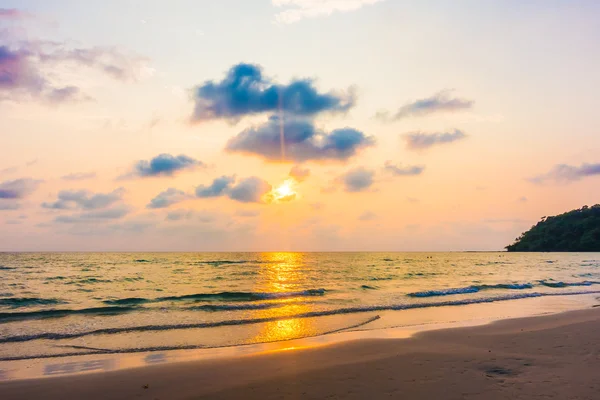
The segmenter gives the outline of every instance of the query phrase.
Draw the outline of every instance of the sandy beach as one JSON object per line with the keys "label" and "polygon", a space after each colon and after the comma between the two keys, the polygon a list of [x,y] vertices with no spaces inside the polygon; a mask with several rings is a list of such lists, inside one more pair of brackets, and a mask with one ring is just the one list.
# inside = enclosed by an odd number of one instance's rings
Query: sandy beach
{"label": "sandy beach", "polygon": [[20,399],[184,399],[305,399],[343,398],[354,399],[372,398],[517,399],[597,399],[600,392],[600,339],[600,307],[552,315],[499,321],[485,326],[428,331],[407,339],[360,340],[313,348],[297,349],[233,358],[177,363],[93,374],[31,380],[10,381],[0,384],[0,398],[5,400]]}

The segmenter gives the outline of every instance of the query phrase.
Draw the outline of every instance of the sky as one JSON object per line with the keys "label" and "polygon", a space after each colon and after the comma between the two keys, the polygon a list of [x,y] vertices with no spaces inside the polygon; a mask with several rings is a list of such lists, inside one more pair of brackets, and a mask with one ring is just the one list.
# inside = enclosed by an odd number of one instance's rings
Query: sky
{"label": "sky", "polygon": [[543,217],[600,202],[600,118],[597,99],[600,83],[600,5],[597,1],[361,0],[109,0],[97,3],[68,0],[0,0],[0,251],[433,251],[500,250]]}

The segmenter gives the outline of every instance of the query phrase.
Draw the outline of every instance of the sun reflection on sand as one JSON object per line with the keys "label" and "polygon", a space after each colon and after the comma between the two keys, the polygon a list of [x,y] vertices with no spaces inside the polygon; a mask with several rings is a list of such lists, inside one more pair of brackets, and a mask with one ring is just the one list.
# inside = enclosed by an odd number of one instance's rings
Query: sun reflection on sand
{"label": "sun reflection on sand", "polygon": [[[279,252],[275,253],[261,253],[261,260],[265,262],[262,266],[256,286],[256,292],[291,292],[300,291],[306,288],[306,278],[302,271],[304,254],[300,253]],[[263,325],[257,335],[250,340],[253,342],[279,341],[313,335],[317,333],[313,321],[308,318],[293,318],[269,322]],[[293,298],[280,301],[285,305],[275,308],[255,311],[254,318],[270,318],[303,313],[312,311],[311,305]]]}

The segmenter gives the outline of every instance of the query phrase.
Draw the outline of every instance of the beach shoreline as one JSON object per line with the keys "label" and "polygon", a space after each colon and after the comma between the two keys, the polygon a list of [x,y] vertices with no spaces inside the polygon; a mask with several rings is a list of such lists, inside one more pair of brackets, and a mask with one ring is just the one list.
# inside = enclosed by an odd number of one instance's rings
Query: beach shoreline
{"label": "beach shoreline", "polygon": [[[573,398],[555,383],[563,377],[567,383],[578,377],[581,381],[578,391],[580,398],[593,398],[591,388],[600,390],[600,380],[587,373],[600,365],[600,341],[596,341],[594,333],[600,329],[600,308],[589,308],[584,310],[566,311],[543,316],[503,319],[480,326],[455,327],[439,325],[430,326],[431,330],[406,330],[406,339],[372,335],[347,335],[346,340],[319,343],[317,339],[290,341],[264,345],[264,352],[239,345],[236,354],[222,348],[220,356],[177,362],[164,362],[154,353],[140,355],[151,361],[144,367],[122,364],[120,369],[103,372],[60,376],[59,368],[51,378],[4,381],[0,385],[0,396],[4,399],[41,398],[131,398],[135,397],[159,399],[216,398],[282,398],[321,398],[332,395],[345,398],[361,398],[369,393],[377,398],[402,393],[417,397],[441,396],[445,398],[506,398],[509,393],[530,393],[530,399],[551,389],[560,394],[555,398]],[[106,367],[91,355],[60,364],[90,370]],[[489,389],[498,393],[489,396]],[[478,397],[484,391],[487,397]]]}

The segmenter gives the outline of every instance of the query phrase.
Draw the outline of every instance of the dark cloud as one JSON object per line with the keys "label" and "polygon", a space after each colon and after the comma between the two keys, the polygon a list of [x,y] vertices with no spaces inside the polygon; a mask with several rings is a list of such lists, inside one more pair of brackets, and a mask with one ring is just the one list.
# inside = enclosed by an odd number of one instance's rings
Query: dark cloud
{"label": "dark cloud", "polygon": [[241,180],[229,190],[228,195],[231,199],[241,202],[249,203],[252,202],[259,203],[263,202],[263,196],[271,191],[272,187],[269,183],[262,179],[257,177],[250,177]]}
{"label": "dark cloud", "polygon": [[390,161],[386,161],[384,165],[384,170],[396,176],[413,176],[422,174],[425,169],[425,166],[399,166],[395,165]]}
{"label": "dark cloud", "polygon": [[201,185],[197,187],[195,192],[197,197],[203,198],[214,197],[218,197],[224,194],[228,190],[235,180],[235,176],[223,176],[213,180],[212,184],[208,186],[204,185]]}
{"label": "dark cloud", "polygon": [[246,129],[227,142],[226,151],[257,155],[271,161],[293,162],[334,160],[335,161],[344,161],[355,155],[360,150],[374,145],[375,141],[372,136],[368,136],[357,130],[350,128],[337,129],[330,132],[323,131],[316,129],[311,121],[300,119],[285,119],[283,128],[284,134],[284,156],[281,151],[280,120],[277,116],[272,116],[269,121],[257,127]]}
{"label": "dark cloud", "polygon": [[81,190],[77,191],[69,190],[59,191],[58,198],[55,202],[46,202],[42,203],[42,207],[51,209],[66,210],[78,209],[91,210],[103,209],[122,200],[122,197],[125,191],[123,188],[119,188],[109,193],[100,193],[94,194],[86,190]]}
{"label": "dark cloud", "polygon": [[465,133],[457,129],[452,132],[430,133],[418,132],[414,132],[404,135],[404,138],[407,144],[407,148],[414,150],[420,150],[427,149],[435,145],[450,143],[461,140],[467,137]]}
{"label": "dark cloud", "polygon": [[83,180],[92,179],[96,177],[96,173],[92,172],[90,173],[74,173],[66,175],[61,177],[62,180],[73,181],[78,181]]}
{"label": "dark cloud", "polygon": [[134,167],[134,171],[130,174],[123,177],[126,178],[131,176],[146,177],[167,176],[171,176],[180,171],[185,170],[189,170],[198,167],[202,167],[206,165],[202,162],[182,154],[177,156],[164,153],[149,160],[141,160],[136,163]]}
{"label": "dark cloud", "polygon": [[291,168],[291,169],[289,173],[289,176],[294,179],[298,182],[302,182],[307,179],[310,175],[310,169],[301,167],[302,166],[296,165]]}
{"label": "dark cloud", "polygon": [[319,93],[310,79],[295,80],[286,85],[276,84],[263,75],[261,67],[257,65],[241,63],[230,68],[225,78],[221,82],[208,81],[196,88],[194,96],[195,104],[192,121],[200,121],[216,119],[226,119],[234,122],[247,115],[272,112],[279,110],[289,114],[300,116],[311,116],[323,112],[345,112],[353,106],[355,101],[352,91],[343,95],[331,93]]}
{"label": "dark cloud", "polygon": [[600,175],[600,163],[592,164],[585,163],[580,166],[574,166],[563,164],[556,165],[552,170],[547,173],[528,179],[534,183],[544,183],[548,181],[553,181],[559,183],[568,183],[592,176]]}
{"label": "dark cloud", "polygon": [[7,181],[0,183],[0,199],[21,199],[27,196],[33,192],[38,186],[42,181],[28,178],[24,178],[20,179]]}
{"label": "dark cloud", "polygon": [[436,113],[447,112],[455,112],[465,110],[472,108],[474,101],[472,100],[450,97],[451,90],[445,90],[436,94],[431,97],[417,100],[411,103],[408,103],[403,106],[394,114],[390,117],[389,112],[380,112],[375,116],[385,121],[402,119],[408,117],[415,117],[428,115]]}
{"label": "dark cloud", "polygon": [[172,205],[180,202],[184,200],[189,197],[186,193],[180,190],[174,188],[170,188],[162,192],[152,199],[150,203],[145,207],[154,209],[161,208],[166,208]]}
{"label": "dark cloud", "polygon": [[122,218],[127,215],[131,210],[127,207],[123,205],[109,209],[87,212],[69,216],[59,216],[54,219],[55,222],[64,223],[86,223],[118,219]]}
{"label": "dark cloud", "polygon": [[373,185],[374,181],[375,172],[367,169],[363,167],[359,167],[349,171],[337,179],[339,182],[343,183],[347,192],[359,192],[364,191],[368,189]]}

